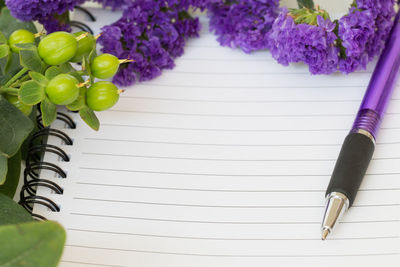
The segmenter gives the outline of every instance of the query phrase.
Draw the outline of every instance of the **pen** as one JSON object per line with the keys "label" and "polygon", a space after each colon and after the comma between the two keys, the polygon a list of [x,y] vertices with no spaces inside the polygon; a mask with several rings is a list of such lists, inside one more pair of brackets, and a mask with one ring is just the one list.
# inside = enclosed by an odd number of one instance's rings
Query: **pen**
{"label": "pen", "polygon": [[326,191],[326,207],[321,228],[321,239],[325,240],[346,210],[351,207],[374,152],[376,136],[383,117],[394,88],[400,65],[400,12],[397,13],[394,24],[383,51],[373,73],[356,118],[350,132],[345,139],[331,177],[331,179]]}

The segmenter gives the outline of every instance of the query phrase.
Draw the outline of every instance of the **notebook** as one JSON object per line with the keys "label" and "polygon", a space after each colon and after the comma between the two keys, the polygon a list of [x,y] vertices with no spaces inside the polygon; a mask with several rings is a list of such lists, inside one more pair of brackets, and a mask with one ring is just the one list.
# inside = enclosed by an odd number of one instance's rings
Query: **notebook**
{"label": "notebook", "polygon": [[65,113],[77,124],[74,130],[60,119],[51,126],[72,138],[73,145],[68,145],[58,136],[50,135],[47,143],[61,148],[70,158],[69,163],[54,153],[47,152],[42,160],[53,164],[65,172],[65,179],[52,170],[41,170],[40,177],[59,185],[63,190],[63,195],[46,187],[38,187],[37,195],[53,201],[59,209],[57,213],[42,205],[34,205],[34,214],[60,222],[67,231],[67,240],[60,267],[105,266],[165,267],[244,266],[252,267],[267,266],[375,266],[379,264],[389,267],[399,266],[400,255],[400,89],[395,92],[379,135],[375,154],[354,205],[326,242],[320,241],[320,226],[325,204],[324,193],[342,143],[351,126],[375,63],[370,63],[367,70],[347,75],[312,76],[303,64],[286,67],[278,65],[266,51],[249,55],[237,50],[220,47],[204,21],[201,37],[189,41],[184,55],[176,61],[176,68],[149,82],[140,83],[127,89],[116,106],[108,111],[98,113],[101,123],[101,131],[95,132],[85,125],[75,113]]}

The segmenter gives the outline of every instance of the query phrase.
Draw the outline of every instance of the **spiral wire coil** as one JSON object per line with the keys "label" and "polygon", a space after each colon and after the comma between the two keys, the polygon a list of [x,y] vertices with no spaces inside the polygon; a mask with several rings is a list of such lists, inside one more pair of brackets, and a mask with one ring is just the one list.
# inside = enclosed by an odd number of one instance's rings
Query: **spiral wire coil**
{"label": "spiral wire coil", "polygon": [[[47,170],[52,172],[63,178],[67,178],[67,173],[60,167],[54,163],[45,161],[43,157],[44,153],[52,153],[58,156],[61,161],[68,162],[70,159],[66,152],[60,147],[46,143],[47,137],[52,136],[59,138],[65,145],[69,146],[73,145],[73,141],[67,134],[62,131],[43,126],[42,121],[42,117],[41,113],[37,118],[38,131],[30,136],[26,160],[26,167],[24,171],[23,185],[20,192],[20,199],[19,204],[29,212],[30,212],[33,218],[39,220],[46,220],[45,216],[33,213],[33,205],[41,205],[46,207],[53,212],[59,212],[60,208],[52,199],[42,196],[36,194],[39,187],[45,187],[51,190],[56,194],[63,195],[63,188],[56,183],[47,179],[42,178],[40,174],[41,170]],[[64,122],[68,128],[75,129],[77,124],[66,114],[59,112],[57,114],[57,119]]]}

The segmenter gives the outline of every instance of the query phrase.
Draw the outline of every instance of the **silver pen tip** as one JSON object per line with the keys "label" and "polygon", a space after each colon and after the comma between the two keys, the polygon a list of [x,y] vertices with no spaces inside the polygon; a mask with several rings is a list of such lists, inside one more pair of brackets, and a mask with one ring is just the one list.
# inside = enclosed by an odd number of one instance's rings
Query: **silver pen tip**
{"label": "silver pen tip", "polygon": [[327,236],[329,235],[330,231],[328,228],[324,228],[321,233],[321,238],[322,240],[326,240]]}

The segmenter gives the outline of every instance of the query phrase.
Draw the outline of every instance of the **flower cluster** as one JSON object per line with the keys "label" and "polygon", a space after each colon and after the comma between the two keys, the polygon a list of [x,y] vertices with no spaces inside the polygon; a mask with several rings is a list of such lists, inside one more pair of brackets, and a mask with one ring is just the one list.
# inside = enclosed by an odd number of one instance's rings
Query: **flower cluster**
{"label": "flower cluster", "polygon": [[371,0],[367,1],[363,0],[359,0],[354,7],[350,8],[349,14],[343,17],[338,21],[339,25],[338,36],[345,50],[345,54],[339,63],[339,70],[345,73],[349,73],[359,69],[364,69],[367,63],[375,57],[382,49],[390,31],[392,24],[392,18],[394,14],[394,0],[383,1]]}
{"label": "flower cluster", "polygon": [[165,1],[147,0],[138,0],[131,3],[125,10],[121,19],[110,25],[102,28],[102,35],[99,40],[103,47],[102,52],[110,53],[120,58],[127,58],[134,61],[123,65],[113,80],[117,84],[125,86],[130,85],[138,81],[144,81],[149,80],[160,75],[163,69],[170,69],[174,67],[174,59],[182,55],[185,42],[187,38],[198,36],[200,25],[198,20],[191,17],[187,11],[189,5],[188,1],[169,0]]}
{"label": "flower cluster", "polygon": [[273,57],[281,64],[286,65],[292,62],[298,62],[302,61],[309,65],[310,72],[314,74],[328,74],[338,70],[344,73],[349,73],[366,67],[367,63],[373,59],[382,49],[390,31],[394,14],[394,0],[383,1],[373,0],[357,0],[353,4],[348,13],[337,21],[332,22],[326,12],[318,8],[313,10],[306,9],[294,11],[289,12],[284,8],[272,26],[269,37],[269,47]]}
{"label": "flower cluster", "polygon": [[272,55],[280,64],[287,65],[292,62],[298,62],[302,61],[309,65],[310,71],[315,74],[326,74],[335,71],[338,61],[338,49],[335,45],[336,36],[334,32],[335,26],[328,18],[324,19],[321,15],[316,17],[316,21],[317,25],[312,25],[304,23],[300,24],[296,24],[293,18],[288,15],[288,10],[284,8],[274,23],[269,37],[270,41],[269,46]]}
{"label": "flower cluster", "polygon": [[65,30],[69,29],[69,25],[63,24],[57,18],[57,16],[61,15],[67,11],[72,9],[76,6],[81,4],[86,0],[62,0],[64,1],[56,0],[6,0],[5,2],[10,11],[13,16],[24,21],[36,20],[43,24],[48,32],[52,32],[58,30]]}
{"label": "flower cluster", "polygon": [[210,30],[215,32],[221,45],[232,47],[239,47],[245,52],[250,52],[256,50],[267,49],[267,37],[273,23],[277,15],[279,0],[238,0],[236,1],[212,1],[207,4],[208,11],[210,19]]}

